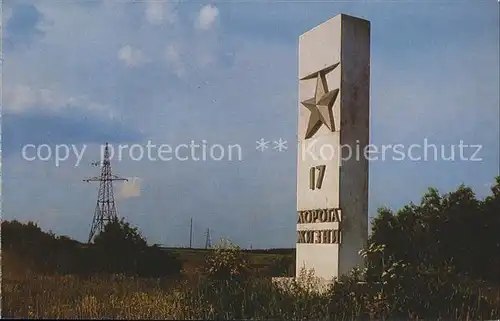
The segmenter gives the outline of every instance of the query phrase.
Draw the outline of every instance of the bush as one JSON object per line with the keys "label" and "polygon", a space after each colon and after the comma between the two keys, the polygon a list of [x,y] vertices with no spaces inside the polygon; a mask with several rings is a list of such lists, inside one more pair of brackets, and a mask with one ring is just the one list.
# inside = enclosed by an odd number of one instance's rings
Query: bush
{"label": "bush", "polygon": [[205,264],[205,273],[209,278],[219,280],[238,280],[245,279],[250,273],[247,261],[241,250],[238,246],[227,240],[221,239],[214,247],[210,254],[207,256]]}

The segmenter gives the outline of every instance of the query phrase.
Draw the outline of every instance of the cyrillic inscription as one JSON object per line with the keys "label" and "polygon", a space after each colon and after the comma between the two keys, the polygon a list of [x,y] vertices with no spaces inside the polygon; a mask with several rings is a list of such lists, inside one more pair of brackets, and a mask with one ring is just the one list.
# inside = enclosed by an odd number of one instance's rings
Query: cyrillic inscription
{"label": "cyrillic inscription", "polygon": [[297,231],[297,243],[302,244],[341,244],[341,231],[337,229],[336,230],[330,229],[324,230],[303,230]]}
{"label": "cyrillic inscription", "polygon": [[341,218],[341,209],[315,209],[313,210],[298,211],[298,219],[297,224],[316,223],[323,223],[340,222]]}

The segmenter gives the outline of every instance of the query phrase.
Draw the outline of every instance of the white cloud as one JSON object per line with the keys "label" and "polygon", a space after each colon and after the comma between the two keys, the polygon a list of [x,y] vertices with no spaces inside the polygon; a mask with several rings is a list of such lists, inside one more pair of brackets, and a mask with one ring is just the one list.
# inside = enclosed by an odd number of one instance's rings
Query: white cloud
{"label": "white cloud", "polygon": [[167,2],[159,1],[148,1],[146,4],[146,12],[145,10],[146,18],[149,23],[156,25],[163,24],[161,23],[165,22],[172,24],[176,21],[176,13],[168,6],[166,6]]}
{"label": "white cloud", "polygon": [[196,22],[196,27],[197,27],[202,30],[207,30],[211,28],[215,22],[219,14],[219,12],[218,8],[212,5],[206,5],[200,9],[198,19]]}
{"label": "white cloud", "polygon": [[148,3],[147,1],[146,13],[146,17],[149,22],[153,24],[160,24],[163,20],[164,17],[163,12],[163,4],[162,2],[154,1],[149,1]]}
{"label": "white cloud", "polygon": [[95,111],[107,113],[111,116],[111,107],[91,101],[85,95],[77,96],[70,96],[62,94],[56,89],[49,89],[45,88],[39,89],[35,89],[29,86],[23,85],[16,85],[14,86],[6,87],[3,92],[4,106],[4,110],[13,113],[20,113],[34,109],[43,109],[51,111],[57,111],[66,108],[77,107]]}
{"label": "white cloud", "polygon": [[5,88],[3,93],[4,97],[4,106],[5,110],[10,111],[22,111],[29,108],[31,106],[37,101],[37,93],[28,86],[19,85],[19,86]]}
{"label": "white cloud", "polygon": [[177,45],[168,45],[166,49],[166,56],[165,56],[168,62],[178,61],[180,59],[179,54],[179,50]]}
{"label": "white cloud", "polygon": [[122,183],[118,196],[121,199],[125,199],[133,197],[137,197],[141,195],[141,187],[143,180],[142,178],[136,177],[129,177],[127,182]]}
{"label": "white cloud", "polygon": [[129,67],[136,67],[140,65],[149,61],[148,59],[140,49],[138,49],[134,48],[129,45],[127,45],[118,50],[118,58],[122,61]]}
{"label": "white cloud", "polygon": [[168,64],[173,71],[177,76],[181,78],[185,76],[186,72],[181,57],[181,50],[179,46],[180,45],[168,45],[165,51],[165,58]]}

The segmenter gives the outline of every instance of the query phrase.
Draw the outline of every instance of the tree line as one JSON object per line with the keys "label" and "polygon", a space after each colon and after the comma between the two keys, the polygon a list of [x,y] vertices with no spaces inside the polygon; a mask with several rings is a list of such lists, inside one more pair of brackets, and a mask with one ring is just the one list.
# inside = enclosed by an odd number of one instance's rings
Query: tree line
{"label": "tree line", "polygon": [[[395,212],[387,208],[381,208],[372,222],[372,229],[366,249],[361,253],[366,259],[367,277],[376,279],[384,271],[391,267],[404,266],[406,270],[416,275],[453,275],[464,279],[479,280],[500,286],[500,177],[496,177],[496,183],[491,187],[491,195],[482,200],[477,198],[472,189],[463,185],[453,192],[441,194],[434,188],[430,188],[424,195],[419,204],[412,203]],[[80,243],[67,237],[44,232],[34,222],[2,221],[2,249],[12,249],[17,255],[29,258],[40,272],[56,272],[62,274],[79,274],[84,275],[104,273],[118,273],[148,277],[168,276],[180,274],[181,263],[174,253],[154,245],[149,245],[137,229],[123,220],[114,220],[107,225],[104,230],[95,237],[93,244],[88,245]],[[277,266],[275,274],[283,274],[288,270],[288,275],[292,277],[294,263],[283,259],[277,259],[272,263]],[[291,250],[282,249],[284,253]]]}
{"label": "tree line", "polygon": [[71,274],[80,275],[119,274],[147,277],[155,277],[176,275],[180,273],[181,263],[173,253],[160,248],[156,245],[149,245],[139,231],[123,220],[116,219],[109,222],[100,233],[96,235],[92,244],[83,244],[65,236],[56,236],[52,232],[47,233],[41,230],[39,226],[33,222],[23,223],[16,221],[2,221],[2,249],[11,251],[18,256],[29,260],[31,266],[35,268],[36,272],[43,273]]}

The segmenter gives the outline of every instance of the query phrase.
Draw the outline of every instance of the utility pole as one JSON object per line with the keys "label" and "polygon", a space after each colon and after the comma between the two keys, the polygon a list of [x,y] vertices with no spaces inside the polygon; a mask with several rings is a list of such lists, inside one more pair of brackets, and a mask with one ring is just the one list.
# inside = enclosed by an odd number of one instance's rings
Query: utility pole
{"label": "utility pole", "polygon": [[116,176],[112,174],[109,156],[108,142],[105,146],[104,159],[100,162],[95,162],[91,164],[94,166],[101,166],[101,172],[99,177],[88,178],[83,180],[85,182],[100,182],[97,201],[88,240],[89,244],[92,240],[97,232],[102,232],[106,223],[118,217],[114,199],[113,186],[113,181],[128,181],[127,179]]}
{"label": "utility pole", "polygon": [[190,224],[190,235],[189,248],[192,248],[192,230],[193,224],[193,220],[191,217]]}

